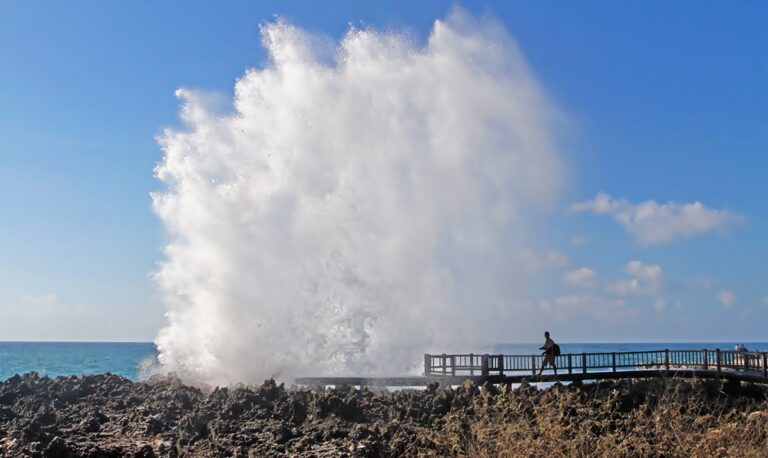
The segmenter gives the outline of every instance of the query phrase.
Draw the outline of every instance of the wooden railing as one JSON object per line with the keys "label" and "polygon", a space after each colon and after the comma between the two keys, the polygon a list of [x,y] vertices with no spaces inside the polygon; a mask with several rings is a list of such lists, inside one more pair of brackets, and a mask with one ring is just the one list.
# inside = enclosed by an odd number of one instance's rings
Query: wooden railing
{"label": "wooden railing", "polygon": [[[743,371],[757,373],[768,380],[768,352],[713,350],[671,350],[666,349],[651,351],[583,353],[565,354],[555,357],[558,373],[584,373],[606,371],[617,372],[627,370],[658,369],[672,370],[687,369],[698,369],[714,371]],[[539,354],[525,355],[479,354],[444,354],[440,355],[424,354],[424,376],[473,376],[537,374],[544,360],[544,356]],[[548,364],[547,369],[552,369]]]}

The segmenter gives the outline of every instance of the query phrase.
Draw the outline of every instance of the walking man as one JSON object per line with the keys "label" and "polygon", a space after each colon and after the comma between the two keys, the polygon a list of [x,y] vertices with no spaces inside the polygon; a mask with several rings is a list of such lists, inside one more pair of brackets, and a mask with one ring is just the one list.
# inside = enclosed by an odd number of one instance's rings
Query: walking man
{"label": "walking man", "polygon": [[541,375],[543,371],[547,364],[550,364],[554,369],[555,376],[557,373],[557,367],[555,361],[555,357],[560,355],[559,346],[551,339],[548,330],[544,334],[546,340],[544,346],[539,348],[544,351],[543,355],[544,355],[542,366],[540,370],[539,375]]}

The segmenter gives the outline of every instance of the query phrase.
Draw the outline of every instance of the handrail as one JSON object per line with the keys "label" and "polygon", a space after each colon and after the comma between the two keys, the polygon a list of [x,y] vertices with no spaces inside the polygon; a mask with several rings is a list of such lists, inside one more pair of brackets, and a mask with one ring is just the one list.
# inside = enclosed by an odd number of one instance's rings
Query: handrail
{"label": "handrail", "polygon": [[[563,370],[570,374],[578,371],[584,374],[599,369],[615,372],[622,370],[657,369],[674,370],[685,369],[702,369],[720,372],[724,370],[761,373],[763,378],[768,379],[768,352],[725,350],[716,349],[676,350],[663,349],[656,350],[584,353],[567,353],[554,357],[558,370]],[[534,375],[539,371],[544,361],[544,355],[464,354],[424,354],[424,376],[476,376],[501,375],[524,372]]]}

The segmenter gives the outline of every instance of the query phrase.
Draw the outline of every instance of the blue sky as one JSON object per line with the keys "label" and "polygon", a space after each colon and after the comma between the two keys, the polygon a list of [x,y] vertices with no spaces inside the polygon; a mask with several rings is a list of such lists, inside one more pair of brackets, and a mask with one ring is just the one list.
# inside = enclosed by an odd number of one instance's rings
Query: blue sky
{"label": "blue sky", "polygon": [[[551,250],[561,256],[541,289],[552,289],[552,283],[583,267],[593,272],[556,288],[527,299],[553,314],[552,327],[563,340],[765,340],[768,311],[768,200],[768,5],[764,2],[503,2],[463,3],[469,12],[496,16],[516,39],[540,84],[566,118],[559,149],[568,164],[567,184],[542,230],[548,243],[537,248],[539,254]],[[164,231],[151,209],[150,193],[161,188],[152,171],[162,155],[155,139],[163,127],[179,126],[176,88],[185,87],[232,94],[234,82],[246,69],[265,63],[258,26],[280,15],[299,27],[339,39],[351,25],[381,29],[405,29],[423,41],[435,19],[444,17],[454,2],[163,2],[4,2],[0,5],[0,340],[152,340],[162,324],[164,307],[150,277],[162,255]],[[727,217],[699,227],[696,234],[673,233],[671,240],[642,242],[637,227],[618,224],[611,215],[632,214],[637,204],[649,201],[684,205],[696,202]],[[608,290],[635,314],[601,316],[584,303],[604,300]],[[573,203],[591,201],[600,191],[615,198],[613,209],[599,216],[594,205],[581,212],[568,212]],[[556,319],[558,303],[578,311],[576,318]],[[635,291],[617,289],[637,278]]]}

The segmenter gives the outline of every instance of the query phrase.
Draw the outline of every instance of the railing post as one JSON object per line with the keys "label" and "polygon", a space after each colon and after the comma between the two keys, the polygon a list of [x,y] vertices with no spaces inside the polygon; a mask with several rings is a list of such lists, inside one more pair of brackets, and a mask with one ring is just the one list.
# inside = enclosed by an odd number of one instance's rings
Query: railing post
{"label": "railing post", "polygon": [[763,377],[768,379],[768,353],[764,352],[762,355],[763,376]]}
{"label": "railing post", "polygon": [[444,354],[442,354],[441,363],[442,361],[442,375],[446,375],[447,371],[447,356],[444,352]]}
{"label": "railing post", "polygon": [[703,369],[707,370],[708,368],[708,353],[706,349],[703,350]]}
{"label": "railing post", "polygon": [[721,372],[721,351],[718,347],[716,350],[716,368],[717,372]]}
{"label": "railing post", "polygon": [[488,364],[488,354],[484,354],[481,358],[481,375],[485,377],[486,376],[488,376],[489,369]]}
{"label": "railing post", "polygon": [[474,376],[474,354],[470,354],[470,376]]}
{"label": "railing post", "polygon": [[665,365],[666,371],[669,371],[670,369],[669,354],[669,350],[667,349],[665,349]]}
{"label": "railing post", "polygon": [[532,375],[535,376],[536,374],[536,364],[535,355],[531,355],[531,365]]}
{"label": "railing post", "polygon": [[582,373],[586,374],[587,372],[587,360],[586,353],[583,353],[581,354],[582,358]]}
{"label": "railing post", "polygon": [[455,359],[455,355],[451,355],[450,359],[451,363],[451,375],[454,376],[456,375],[456,368]]}
{"label": "railing post", "polygon": [[424,358],[424,375],[427,376],[431,375],[430,372],[431,372],[430,367],[430,355],[425,353]]}
{"label": "railing post", "polygon": [[498,363],[499,371],[499,375],[504,375],[504,359],[502,354],[499,354],[498,357]]}
{"label": "railing post", "polygon": [[572,356],[569,352],[568,357],[568,373],[571,374],[572,374]]}
{"label": "railing post", "polygon": [[616,373],[616,356],[615,352],[612,352],[612,372]]}

